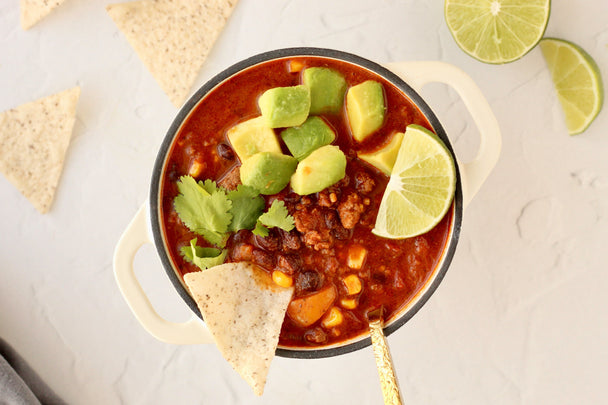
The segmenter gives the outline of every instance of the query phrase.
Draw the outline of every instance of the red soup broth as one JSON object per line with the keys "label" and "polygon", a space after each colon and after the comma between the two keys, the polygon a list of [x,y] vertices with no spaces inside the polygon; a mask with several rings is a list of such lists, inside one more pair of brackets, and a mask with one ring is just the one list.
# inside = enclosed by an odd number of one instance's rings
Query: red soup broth
{"label": "red soup broth", "polygon": [[[189,230],[181,222],[173,206],[173,200],[178,194],[176,183],[181,176],[189,174],[195,165],[196,180],[212,179],[229,189],[238,184],[238,159],[226,137],[226,131],[238,123],[260,115],[256,99],[267,89],[301,84],[301,72],[308,67],[328,67],[341,73],[350,87],[367,80],[375,80],[383,85],[387,108],[384,125],[361,144],[353,140],[347,120],[345,106],[339,114],[320,114],[336,131],[335,143],[347,156],[346,177],[335,185],[313,195],[299,196],[288,187],[276,195],[264,196],[268,208],[274,199],[282,199],[289,212],[296,220],[296,228],[290,232],[272,228],[269,237],[262,238],[245,229],[229,236],[227,262],[252,261],[270,273],[278,269],[291,275],[295,287],[294,300],[330,287],[335,289],[336,295],[332,307],[341,315],[339,323],[329,322],[327,315],[305,328],[286,315],[278,344],[283,347],[310,347],[332,345],[365,333],[368,329],[367,312],[383,306],[385,319],[390,319],[422,289],[438,265],[449,237],[453,209],[449,211],[440,223],[426,234],[402,240],[385,239],[371,234],[388,177],[377,169],[357,158],[357,152],[372,152],[387,144],[395,132],[404,132],[408,124],[417,124],[432,130],[428,121],[411,100],[392,84],[375,73],[353,64],[328,58],[307,56],[284,58],[261,63],[238,73],[219,84],[202,99],[186,119],[170,147],[161,182],[161,220],[165,240],[171,260],[180,275],[201,270],[181,257],[180,250],[198,236],[198,243],[204,246],[205,240]],[[348,289],[345,279],[354,274],[362,288]],[[363,204],[365,209],[348,213],[349,199],[357,205]],[[342,215],[357,223],[348,230],[341,222]],[[364,258],[362,265],[351,268],[353,255]],[[278,140],[281,129],[275,129]]]}

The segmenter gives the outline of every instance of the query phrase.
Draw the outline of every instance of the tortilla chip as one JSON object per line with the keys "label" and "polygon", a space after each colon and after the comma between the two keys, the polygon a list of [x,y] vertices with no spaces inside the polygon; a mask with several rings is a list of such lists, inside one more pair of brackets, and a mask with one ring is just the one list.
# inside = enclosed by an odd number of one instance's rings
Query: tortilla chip
{"label": "tortilla chip", "polygon": [[256,395],[262,395],[270,365],[275,353],[286,310],[293,293],[293,288],[284,288],[275,284],[268,273],[251,263],[239,262],[220,265],[200,272],[188,273],[184,278],[222,355],[251,387]]}
{"label": "tortilla chip", "polygon": [[200,70],[203,63],[224,26],[238,0],[181,0],[141,0],[109,5],[105,8],[110,16],[174,105],[178,107],[184,102]]}
{"label": "tortilla chip", "polygon": [[64,2],[66,0],[20,0],[20,18],[22,29],[27,30],[44,18],[53,10]]}
{"label": "tortilla chip", "polygon": [[80,94],[80,88],[76,87],[57,94],[28,103],[7,111],[0,113],[0,171],[34,206],[43,215],[50,209],[63,167],[65,156],[70,140],[75,120],[76,105]]}

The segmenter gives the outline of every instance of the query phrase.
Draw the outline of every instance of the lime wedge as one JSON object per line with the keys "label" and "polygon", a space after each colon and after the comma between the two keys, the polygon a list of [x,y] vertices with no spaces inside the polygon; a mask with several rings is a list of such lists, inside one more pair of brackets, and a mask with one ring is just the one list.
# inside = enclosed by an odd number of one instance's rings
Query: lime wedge
{"label": "lime wedge", "polygon": [[499,64],[511,62],[520,58],[533,48],[543,36],[550,15],[550,0],[446,0],[444,11],[446,22],[456,42],[464,51],[477,60],[487,63]]}
{"label": "lime wedge", "polygon": [[603,86],[598,66],[588,53],[576,45],[567,41],[553,38],[545,38],[539,44],[549,68],[561,104],[564,112],[567,126],[570,135],[580,134],[587,128],[598,114],[603,104]]}
{"label": "lime wedge", "polygon": [[455,192],[456,182],[456,174],[454,161],[451,154],[437,135],[418,125],[409,125],[406,130],[386,189],[380,205],[373,233],[379,236],[394,239],[399,239],[411,237],[427,232],[440,222],[450,207]]}

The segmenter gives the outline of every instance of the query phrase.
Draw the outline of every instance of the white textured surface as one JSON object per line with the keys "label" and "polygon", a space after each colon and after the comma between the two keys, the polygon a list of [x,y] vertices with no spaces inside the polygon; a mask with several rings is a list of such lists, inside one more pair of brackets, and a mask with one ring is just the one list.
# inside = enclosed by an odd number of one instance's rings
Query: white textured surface
{"label": "white textured surface", "polygon": [[[388,338],[406,404],[608,404],[608,268],[606,261],[608,229],[608,107],[584,135],[569,138],[539,48],[511,65],[489,66],[473,60],[457,48],[443,20],[443,1],[325,1],[241,0],[199,76],[197,86],[232,63],[261,51],[290,46],[320,46],[352,52],[379,62],[407,60],[441,60],[456,65],[473,77],[489,100],[503,131],[503,151],[496,169],[466,211],[461,239],[452,266],[436,294],[409,323]],[[103,10],[108,1],[68,1],[27,33],[19,27],[18,1],[0,1],[0,111],[79,84],[82,90],[74,136],[51,214],[42,216],[0,175],[0,335],[17,349],[61,397],[73,404],[253,404],[314,404],[382,403],[379,385],[371,348],[335,358],[318,360],[274,360],[264,396],[258,399],[212,346],[173,346],[156,341],[138,325],[116,288],[111,265],[113,249],[123,229],[146,197],[151,167],[160,142],[176,111]],[[608,81],[608,1],[588,0],[582,2],[554,1],[547,35],[569,39],[581,45],[594,57]],[[471,121],[455,93],[442,85],[429,85],[423,92],[447,129],[459,155],[465,160],[473,156],[478,141]],[[138,253],[135,266],[158,312],[175,321],[189,318],[188,310],[169,284],[151,245]]]}

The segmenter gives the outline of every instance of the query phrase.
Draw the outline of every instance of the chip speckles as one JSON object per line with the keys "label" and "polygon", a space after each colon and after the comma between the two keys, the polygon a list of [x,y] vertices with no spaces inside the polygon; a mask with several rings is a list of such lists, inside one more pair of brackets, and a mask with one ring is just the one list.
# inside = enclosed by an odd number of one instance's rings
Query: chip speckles
{"label": "chip speckles", "polygon": [[238,0],[207,0],[203,2],[196,0],[140,0],[108,5],[107,12],[166,94],[177,108],[184,102],[194,82],[203,63],[224,26]]}
{"label": "chip speckles", "polygon": [[262,394],[271,362],[278,343],[279,335],[287,307],[293,294],[293,288],[284,288],[274,285],[269,274],[255,265],[247,262],[228,263],[199,272],[188,273],[183,277],[199,308],[220,352],[232,366],[250,385],[257,396]]}
{"label": "chip speckles", "polygon": [[76,105],[80,94],[80,88],[76,87],[17,107],[0,114],[0,171],[34,206],[38,211],[44,214],[50,209],[63,167],[65,156],[70,140],[75,120]]}

